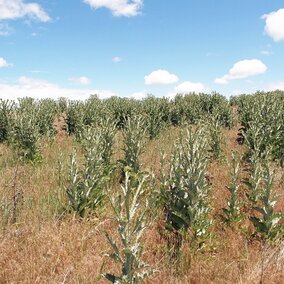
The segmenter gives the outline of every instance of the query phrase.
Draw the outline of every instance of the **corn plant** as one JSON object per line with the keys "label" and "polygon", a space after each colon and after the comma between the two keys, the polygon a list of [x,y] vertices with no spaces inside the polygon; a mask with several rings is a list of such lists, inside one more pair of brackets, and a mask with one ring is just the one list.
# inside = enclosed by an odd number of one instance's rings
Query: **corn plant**
{"label": "corn plant", "polygon": [[103,204],[105,197],[105,188],[110,178],[113,168],[110,162],[112,151],[112,141],[114,134],[113,129],[105,128],[107,129],[90,127],[85,127],[82,137],[84,152],[84,160],[81,169],[78,165],[76,153],[72,153],[71,158],[69,176],[69,185],[66,191],[69,202],[69,207],[77,214],[81,217],[85,216],[92,210],[99,209]]}
{"label": "corn plant", "polygon": [[208,152],[208,140],[206,132],[203,128],[197,128],[194,132],[193,128],[189,128],[185,138],[180,137],[176,143],[171,157],[169,174],[162,173],[161,190],[165,209],[166,223],[166,228],[175,233],[177,240],[176,249],[178,250],[181,245],[182,236],[189,232],[191,233],[191,240],[201,243],[210,236],[210,227],[212,222],[209,216],[210,208],[210,197],[209,184],[207,176]]}
{"label": "corn plant", "polygon": [[281,236],[284,232],[284,226],[280,222],[284,215],[283,213],[276,213],[275,208],[278,197],[273,190],[275,174],[273,170],[271,170],[269,162],[265,161],[263,167],[264,169],[262,173],[262,190],[259,196],[258,201],[253,208],[256,214],[250,218],[257,232],[261,234],[262,238],[265,240],[274,241]]}
{"label": "corn plant", "polygon": [[107,239],[112,249],[112,253],[108,254],[109,257],[118,263],[121,267],[120,275],[115,275],[108,273],[102,275],[112,283],[121,284],[136,284],[141,282],[152,274],[153,270],[142,260],[143,254],[142,237],[150,223],[149,216],[149,212],[151,209],[151,198],[152,190],[149,184],[149,175],[141,172],[136,174],[129,172],[129,169],[125,169],[125,181],[123,185],[121,185],[121,190],[114,195],[109,191],[108,196],[117,224],[117,230],[120,241],[120,245],[108,234],[106,234]]}
{"label": "corn plant", "polygon": [[241,206],[242,204],[239,199],[239,192],[240,166],[240,162],[235,152],[233,152],[232,155],[231,167],[230,171],[231,179],[230,185],[227,188],[229,192],[230,195],[228,200],[227,201],[227,207],[222,209],[225,215],[225,221],[229,223],[239,222],[242,218],[241,213]]}
{"label": "corn plant", "polygon": [[123,132],[124,142],[124,152],[125,156],[123,161],[121,161],[123,165],[132,168],[134,172],[139,172],[140,166],[139,158],[143,151],[147,140],[147,130],[145,118],[142,116],[134,116],[130,118],[126,121],[125,128]]}

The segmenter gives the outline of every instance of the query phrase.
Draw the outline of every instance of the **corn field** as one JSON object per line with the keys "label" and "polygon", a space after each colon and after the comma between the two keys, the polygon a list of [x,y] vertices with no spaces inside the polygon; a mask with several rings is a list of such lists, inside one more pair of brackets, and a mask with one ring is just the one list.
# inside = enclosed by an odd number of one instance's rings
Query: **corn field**
{"label": "corn field", "polygon": [[[96,95],[85,101],[78,101],[22,98],[17,101],[0,100],[0,166],[1,170],[0,199],[0,283],[221,283],[282,283],[276,279],[284,278],[283,238],[284,230],[284,92],[276,91],[237,96],[228,99],[217,93],[178,95],[172,100],[150,96],[142,100],[113,97],[101,101]],[[257,260],[262,264],[260,271],[251,282],[250,273],[255,267]],[[32,267],[23,264],[22,259],[29,256],[32,261],[40,261]],[[275,252],[272,266],[266,263],[266,257],[271,251]],[[233,256],[230,251],[234,241],[238,242],[239,252]],[[231,266],[221,269],[214,266],[217,261],[224,264],[230,260]],[[42,239],[53,239],[47,248]],[[33,242],[35,252],[30,251],[29,241]],[[14,248],[23,245],[23,251]]]}

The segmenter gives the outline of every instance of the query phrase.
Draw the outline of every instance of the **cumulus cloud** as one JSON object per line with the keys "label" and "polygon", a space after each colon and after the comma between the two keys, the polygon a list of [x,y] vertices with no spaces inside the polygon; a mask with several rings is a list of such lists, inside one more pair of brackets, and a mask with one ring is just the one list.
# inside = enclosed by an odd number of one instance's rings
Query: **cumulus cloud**
{"label": "cumulus cloud", "polygon": [[161,69],[154,71],[148,75],[145,76],[144,79],[146,85],[161,85],[172,84],[178,82],[179,78],[174,74],[169,73],[167,70],[164,70]]}
{"label": "cumulus cloud", "polygon": [[206,86],[203,83],[197,82],[186,81],[176,86],[173,91],[172,91],[168,94],[168,98],[173,99],[177,94],[184,95],[191,93],[199,93],[207,91],[207,90]]}
{"label": "cumulus cloud", "polygon": [[263,15],[262,18],[263,19],[264,19],[266,23],[265,28],[265,33],[269,36],[275,41],[279,41],[284,40],[284,8],[280,9],[271,13]]}
{"label": "cumulus cloud", "polygon": [[93,9],[106,8],[110,10],[114,16],[123,16],[130,17],[138,15],[143,5],[144,0],[84,0],[84,3],[90,5]]}
{"label": "cumulus cloud", "polygon": [[114,57],[113,56],[112,60],[114,63],[118,63],[122,61],[122,58],[118,56]]}
{"label": "cumulus cloud", "polygon": [[227,84],[229,81],[237,79],[241,79],[261,74],[266,72],[267,68],[267,66],[261,61],[257,59],[253,59],[249,60],[245,59],[247,60],[242,60],[235,63],[228,73],[222,77],[218,78],[216,78],[214,82],[217,84]]}
{"label": "cumulus cloud", "polygon": [[2,57],[0,57],[0,68],[8,67],[12,65],[10,64]]}
{"label": "cumulus cloud", "polygon": [[24,3],[23,0],[0,0],[0,20],[13,20],[18,18],[27,17],[25,16],[32,18],[37,19],[43,22],[51,21],[49,16],[38,3]]}
{"label": "cumulus cloud", "polygon": [[81,85],[88,85],[92,82],[91,81],[88,77],[84,76],[80,76],[82,77],[74,78],[70,78],[69,81],[71,81]]}
{"label": "cumulus cloud", "polygon": [[175,93],[181,94],[185,94],[189,93],[194,92],[198,93],[203,92],[206,90],[206,86],[205,88],[204,84],[197,82],[199,83],[189,82],[191,81],[186,81],[175,87]]}
{"label": "cumulus cloud", "polygon": [[136,92],[131,95],[130,98],[133,98],[137,100],[141,100],[147,98],[148,94],[147,92],[143,91],[139,92]]}
{"label": "cumulus cloud", "polygon": [[22,97],[31,97],[37,99],[47,98],[51,98],[56,99],[61,97],[65,97],[70,99],[83,100],[87,99],[92,94],[96,94],[102,99],[117,95],[114,92],[107,90],[85,89],[65,88],[58,85],[45,80],[32,78],[24,76],[18,78],[17,82],[13,84],[6,84],[0,83],[0,98],[5,99],[16,99]]}

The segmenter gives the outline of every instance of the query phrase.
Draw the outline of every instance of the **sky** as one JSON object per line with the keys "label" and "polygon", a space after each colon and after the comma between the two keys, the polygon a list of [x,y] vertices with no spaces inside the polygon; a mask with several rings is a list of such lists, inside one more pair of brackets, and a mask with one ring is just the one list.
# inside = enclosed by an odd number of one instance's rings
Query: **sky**
{"label": "sky", "polygon": [[92,94],[96,94],[101,98],[107,98],[114,95],[140,99],[152,94],[158,97],[174,97],[175,93],[203,92],[207,93],[216,92],[226,96],[279,89],[284,89],[284,0],[274,0],[115,0],[0,0],[0,99],[14,99],[19,97],[52,98],[67,97],[71,99],[86,99]]}

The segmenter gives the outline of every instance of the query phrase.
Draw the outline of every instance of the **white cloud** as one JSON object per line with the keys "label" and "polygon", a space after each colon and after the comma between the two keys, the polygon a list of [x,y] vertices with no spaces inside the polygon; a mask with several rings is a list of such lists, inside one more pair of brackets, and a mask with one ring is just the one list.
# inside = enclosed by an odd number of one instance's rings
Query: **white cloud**
{"label": "white cloud", "polygon": [[144,0],[84,0],[85,3],[90,5],[93,9],[106,8],[110,10],[114,16],[124,16],[129,17],[138,15],[140,13],[140,9],[142,8]]}
{"label": "white cloud", "polygon": [[101,99],[106,98],[117,95],[113,92],[108,90],[82,89],[76,88],[78,89],[65,88],[42,79],[36,79],[28,77],[22,76],[13,84],[6,84],[0,83],[0,98],[5,99],[16,99],[22,97],[30,97],[38,99],[45,98],[51,98],[56,99],[61,97],[65,97],[71,99],[85,100],[92,94],[97,94]]}
{"label": "white cloud", "polygon": [[8,36],[13,33],[14,30],[6,23],[0,23],[0,36]]}
{"label": "white cloud", "polygon": [[267,68],[267,66],[261,61],[257,59],[253,59],[249,60],[243,60],[236,62],[233,66],[229,71],[229,73],[220,78],[216,78],[214,82],[217,84],[226,84],[230,81],[232,80],[245,78],[261,74],[266,72]]}
{"label": "white cloud", "polygon": [[4,58],[0,57],[0,68],[8,67],[12,65],[8,63]]}
{"label": "white cloud", "polygon": [[172,99],[178,94],[185,95],[191,93],[199,93],[203,92],[208,91],[208,90],[204,84],[199,82],[196,82],[186,81],[176,86],[167,96],[171,99]]}
{"label": "white cloud", "polygon": [[90,79],[85,76],[81,76],[79,79],[79,83],[82,85],[87,85],[91,83]]}
{"label": "white cloud", "polygon": [[77,84],[84,85],[88,85],[92,82],[91,81],[88,77],[84,76],[80,76],[82,77],[75,78],[71,78],[68,80],[76,83]]}
{"label": "white cloud", "polygon": [[122,58],[118,56],[114,57],[113,56],[112,60],[114,63],[118,63],[122,61]]}
{"label": "white cloud", "polygon": [[148,94],[147,92],[143,91],[139,92],[136,92],[131,95],[130,98],[133,98],[137,100],[141,100],[145,98],[147,98]]}
{"label": "white cloud", "polygon": [[0,0],[0,20],[13,20],[19,18],[26,17],[26,16],[37,19],[43,22],[46,22],[51,20],[49,16],[38,3],[24,3],[23,0]]}
{"label": "white cloud", "polygon": [[181,94],[185,94],[189,93],[194,92],[198,93],[203,92],[207,89],[206,88],[203,84],[198,82],[199,83],[189,82],[191,81],[186,81],[181,84],[175,87],[175,93]]}
{"label": "white cloud", "polygon": [[263,19],[264,19],[266,23],[265,28],[265,33],[269,36],[275,41],[277,41],[284,40],[284,8],[280,9],[271,13],[263,15],[262,18]]}
{"label": "white cloud", "polygon": [[178,82],[179,78],[174,74],[169,73],[168,71],[159,69],[159,70],[154,71],[148,75],[144,77],[145,83],[147,85],[161,85],[172,84]]}

